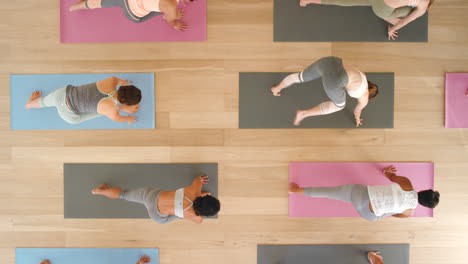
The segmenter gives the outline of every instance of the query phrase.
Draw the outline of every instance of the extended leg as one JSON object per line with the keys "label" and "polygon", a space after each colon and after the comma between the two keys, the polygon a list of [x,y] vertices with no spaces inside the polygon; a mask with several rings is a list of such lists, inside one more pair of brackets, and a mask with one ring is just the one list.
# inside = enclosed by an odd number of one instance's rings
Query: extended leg
{"label": "extended leg", "polygon": [[312,197],[327,198],[341,201],[351,203],[352,201],[352,192],[353,188],[357,185],[353,184],[348,184],[350,185],[344,185],[332,187],[314,187],[304,188],[304,195]]}
{"label": "extended leg", "polygon": [[369,0],[300,0],[300,6],[305,6],[309,4],[318,4],[329,5],[348,6],[368,6],[370,5],[368,1]]}

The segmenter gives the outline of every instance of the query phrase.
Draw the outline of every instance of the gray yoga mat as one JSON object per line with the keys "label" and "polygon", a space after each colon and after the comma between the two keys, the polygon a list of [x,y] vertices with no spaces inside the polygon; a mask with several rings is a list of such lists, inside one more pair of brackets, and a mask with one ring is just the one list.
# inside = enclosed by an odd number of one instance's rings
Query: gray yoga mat
{"label": "gray yoga mat", "polygon": [[190,185],[195,178],[204,174],[208,175],[210,178],[209,184],[205,185],[203,190],[211,193],[214,197],[218,197],[218,167],[216,163],[197,163],[143,164],[122,164],[64,164],[64,218],[149,218],[147,211],[144,205],[123,200],[114,200],[101,196],[97,196],[90,194],[92,189],[101,184],[107,184],[125,189],[130,188],[155,187],[161,188],[167,190],[173,190]]}
{"label": "gray yoga mat", "polygon": [[[361,6],[345,7],[339,6],[310,4],[305,7],[299,6],[299,0],[274,0],[274,42],[385,42],[389,41],[387,35],[387,29],[388,23],[375,15],[370,6]],[[428,14],[425,14],[398,31],[400,36],[391,42],[428,42]]]}
{"label": "gray yoga mat", "polygon": [[409,264],[409,244],[328,244],[326,245],[258,245],[257,250],[257,264],[335,264],[339,263],[348,264],[364,264],[369,263],[367,259],[367,252],[372,251],[380,251],[384,259],[385,264]]}
{"label": "gray yoga mat", "polygon": [[[348,96],[345,109],[328,115],[309,117],[303,120],[300,126],[294,126],[293,123],[297,110],[309,109],[329,99],[324,90],[320,79],[305,83],[295,84],[283,90],[280,97],[273,96],[270,89],[291,73],[240,73],[239,78],[240,91],[239,100],[239,128],[355,128],[354,111],[357,100]],[[369,80],[373,82],[379,86],[379,94],[373,99],[369,103],[362,113],[363,123],[362,128],[393,128],[394,92],[394,73],[366,73]]]}

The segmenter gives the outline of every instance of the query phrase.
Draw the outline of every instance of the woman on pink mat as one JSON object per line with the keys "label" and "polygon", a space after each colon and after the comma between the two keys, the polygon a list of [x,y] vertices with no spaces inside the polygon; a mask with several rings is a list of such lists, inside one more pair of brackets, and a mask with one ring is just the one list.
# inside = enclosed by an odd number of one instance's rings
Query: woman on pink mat
{"label": "woman on pink mat", "polygon": [[179,1],[190,2],[195,0],[80,0],[68,9],[72,11],[84,9],[92,9],[114,7],[120,7],[123,11],[126,17],[133,22],[138,23],[144,22],[153,17],[163,14],[163,18],[178,31],[185,31],[188,26],[182,19],[184,16],[184,11],[178,8]]}
{"label": "woman on pink mat", "polygon": [[304,7],[309,4],[322,4],[327,5],[350,6],[372,6],[372,9],[377,16],[391,24],[388,28],[388,39],[394,40],[399,36],[397,31],[411,22],[424,15],[435,0],[300,0],[300,6]]}
{"label": "woman on pink mat", "polygon": [[425,190],[417,192],[408,178],[396,175],[397,170],[393,165],[383,170],[383,174],[394,184],[386,185],[367,186],[358,184],[351,184],[332,187],[316,187],[302,188],[292,182],[289,187],[289,192],[292,193],[302,194],[311,197],[315,197],[326,198],[351,203],[362,218],[371,221],[377,221],[387,216],[391,216],[399,218],[407,218],[412,216],[418,204],[430,208],[435,208],[439,202],[439,192],[431,190]]}
{"label": "woman on pink mat", "polygon": [[[143,256],[142,256],[136,264],[146,264],[151,262],[151,258],[149,256],[145,255]],[[53,263],[49,260],[47,259],[43,261],[39,264],[51,264]]]}

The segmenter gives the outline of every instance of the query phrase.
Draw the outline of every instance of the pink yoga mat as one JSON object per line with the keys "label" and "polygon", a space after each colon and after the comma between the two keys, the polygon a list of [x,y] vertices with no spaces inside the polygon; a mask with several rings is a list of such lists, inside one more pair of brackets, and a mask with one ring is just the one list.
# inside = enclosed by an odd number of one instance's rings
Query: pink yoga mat
{"label": "pink yoga mat", "polygon": [[150,19],[142,23],[135,23],[126,18],[121,8],[108,8],[80,10],[69,12],[69,7],[79,0],[61,0],[60,12],[61,16],[61,42],[66,43],[93,43],[116,42],[172,42],[195,41],[206,41],[206,0],[199,0],[189,3],[181,3],[180,5],[185,11],[185,18],[183,19],[188,25],[188,29],[184,32],[177,31],[164,20],[162,15]]}
{"label": "pink yoga mat", "polygon": [[[434,171],[434,167],[433,163],[383,163],[361,162],[335,163],[333,162],[294,162],[289,165],[290,174],[289,181],[297,184],[301,187],[325,187],[349,184],[378,185],[384,185],[392,183],[382,174],[382,170],[391,165],[396,166],[399,175],[408,177],[417,191],[433,188]],[[352,205],[344,202],[323,198],[314,198],[303,195],[295,194],[289,194],[289,217],[359,217],[359,215]],[[418,205],[415,211],[414,217],[433,217],[433,209],[428,208]]]}
{"label": "pink yoga mat", "polygon": [[465,95],[468,88],[468,73],[446,73],[445,102],[445,128],[468,128],[468,97]]}

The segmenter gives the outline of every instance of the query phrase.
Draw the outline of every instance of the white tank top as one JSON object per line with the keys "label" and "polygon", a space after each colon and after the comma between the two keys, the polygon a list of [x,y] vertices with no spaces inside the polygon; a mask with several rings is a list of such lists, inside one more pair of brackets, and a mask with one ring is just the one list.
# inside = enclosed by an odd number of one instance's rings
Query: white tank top
{"label": "white tank top", "polygon": [[[176,190],[174,200],[174,214],[179,217],[182,218],[184,218],[184,211],[185,211],[193,206],[193,203],[189,198],[185,197],[184,192],[184,188],[181,188]],[[190,202],[190,205],[186,208],[184,210],[183,206],[184,200],[185,199]]]}
{"label": "white tank top", "polygon": [[406,191],[402,190],[398,184],[393,184],[389,185],[368,186],[368,192],[371,204],[375,215],[380,216],[391,213],[392,214],[398,214],[403,212],[408,209],[413,209],[417,207],[418,201],[418,196],[415,190],[410,191]]}
{"label": "white tank top", "polygon": [[361,79],[362,79],[360,87],[356,90],[352,91],[347,90],[348,95],[351,97],[356,98],[360,98],[368,89],[368,84],[367,80],[366,75],[359,71],[360,75],[361,75]]}

